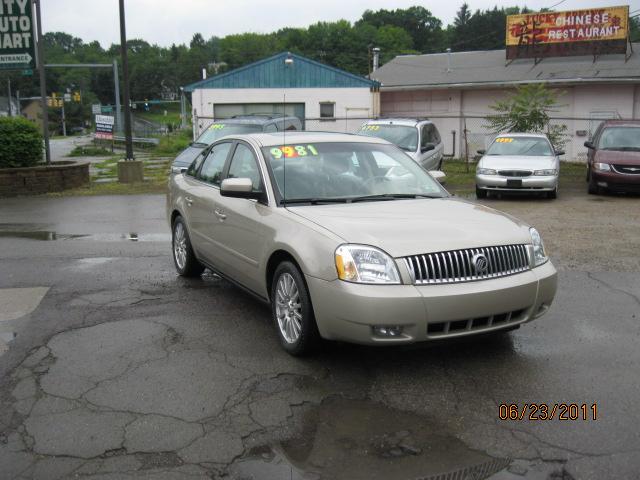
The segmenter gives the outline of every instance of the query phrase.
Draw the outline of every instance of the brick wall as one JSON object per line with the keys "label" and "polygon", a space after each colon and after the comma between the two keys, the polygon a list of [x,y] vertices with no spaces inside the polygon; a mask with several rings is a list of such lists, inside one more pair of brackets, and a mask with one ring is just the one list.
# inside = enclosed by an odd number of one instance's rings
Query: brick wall
{"label": "brick wall", "polygon": [[41,166],[26,168],[20,168],[0,169],[0,197],[46,193],[62,191],[68,189],[80,187],[89,184],[89,163],[78,163],[69,161],[53,162],[50,166]]}

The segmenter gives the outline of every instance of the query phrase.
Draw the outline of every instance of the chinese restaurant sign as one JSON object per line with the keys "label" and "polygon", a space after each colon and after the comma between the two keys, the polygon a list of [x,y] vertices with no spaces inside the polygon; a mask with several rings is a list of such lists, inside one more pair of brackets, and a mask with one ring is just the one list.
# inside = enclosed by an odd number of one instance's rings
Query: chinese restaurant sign
{"label": "chinese restaurant sign", "polygon": [[599,54],[626,53],[629,22],[629,6],[621,6],[559,12],[542,12],[507,16],[506,35],[506,50],[508,59]]}

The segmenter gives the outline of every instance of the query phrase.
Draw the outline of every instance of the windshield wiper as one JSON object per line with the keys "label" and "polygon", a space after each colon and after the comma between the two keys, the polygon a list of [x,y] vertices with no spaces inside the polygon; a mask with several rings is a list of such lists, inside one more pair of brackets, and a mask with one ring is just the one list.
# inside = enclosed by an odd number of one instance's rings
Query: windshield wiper
{"label": "windshield wiper", "polygon": [[380,194],[355,197],[350,198],[351,203],[352,202],[370,201],[385,200],[408,199],[425,198],[435,199],[436,198],[442,198],[441,196],[422,194],[403,194],[399,193],[397,194]]}
{"label": "windshield wiper", "polygon": [[626,146],[623,146],[619,147],[610,147],[604,148],[601,150],[616,151],[640,151],[640,147]]}
{"label": "windshield wiper", "polygon": [[201,142],[192,142],[190,145],[190,146],[195,147],[199,147],[203,148],[208,146],[208,144]]}
{"label": "windshield wiper", "polygon": [[304,198],[282,199],[280,201],[280,205],[298,204],[303,203],[308,203],[312,205],[316,205],[324,203],[346,203],[351,199],[343,197],[327,198],[309,197],[311,198]]}

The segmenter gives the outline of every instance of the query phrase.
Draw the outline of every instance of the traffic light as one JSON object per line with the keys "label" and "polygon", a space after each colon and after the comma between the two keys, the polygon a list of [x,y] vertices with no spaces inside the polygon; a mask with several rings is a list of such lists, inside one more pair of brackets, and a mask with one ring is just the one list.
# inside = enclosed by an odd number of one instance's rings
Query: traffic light
{"label": "traffic light", "polygon": [[81,102],[81,95],[80,91],[74,91],[72,95],[72,98],[74,102]]}

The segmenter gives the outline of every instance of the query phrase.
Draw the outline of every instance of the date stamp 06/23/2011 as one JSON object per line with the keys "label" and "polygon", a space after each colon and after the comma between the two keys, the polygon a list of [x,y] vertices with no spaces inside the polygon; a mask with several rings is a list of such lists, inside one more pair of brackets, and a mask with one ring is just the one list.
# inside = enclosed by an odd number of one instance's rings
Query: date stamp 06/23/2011
{"label": "date stamp 06/23/2011", "polygon": [[546,421],[550,420],[569,421],[594,421],[598,419],[598,408],[596,403],[591,404],[561,403],[538,403],[510,404],[504,403],[499,405],[498,412],[498,416],[500,420],[511,421]]}

